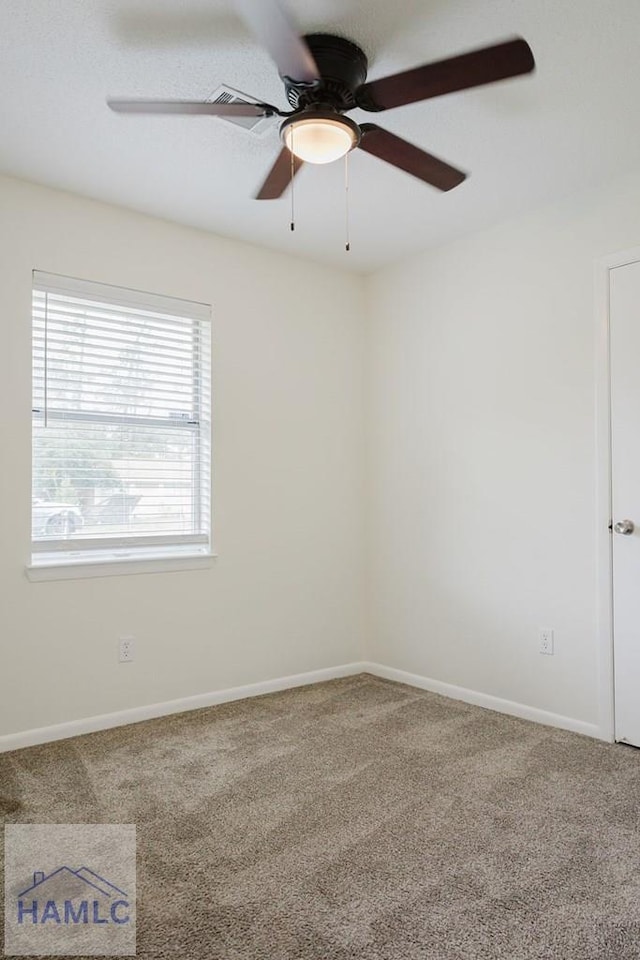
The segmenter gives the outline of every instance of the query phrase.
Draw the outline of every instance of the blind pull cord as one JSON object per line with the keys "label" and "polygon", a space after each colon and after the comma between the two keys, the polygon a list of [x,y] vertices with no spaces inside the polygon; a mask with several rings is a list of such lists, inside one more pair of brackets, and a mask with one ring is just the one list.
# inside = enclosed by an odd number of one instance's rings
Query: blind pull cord
{"label": "blind pull cord", "polygon": [[44,329],[44,378],[43,382],[44,402],[44,427],[48,427],[48,293],[45,293],[45,306]]}

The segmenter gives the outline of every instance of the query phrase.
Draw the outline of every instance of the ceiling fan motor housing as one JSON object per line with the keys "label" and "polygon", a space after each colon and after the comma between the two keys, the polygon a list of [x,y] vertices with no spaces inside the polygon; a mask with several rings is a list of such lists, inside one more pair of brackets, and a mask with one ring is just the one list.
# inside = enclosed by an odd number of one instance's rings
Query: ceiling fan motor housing
{"label": "ceiling fan motor housing", "polygon": [[300,83],[283,76],[287,98],[294,110],[302,109],[312,106],[321,106],[340,111],[352,109],[356,106],[355,92],[366,80],[368,65],[367,59],[361,48],[347,39],[328,34],[311,34],[303,37],[314,56],[321,79],[317,84]]}

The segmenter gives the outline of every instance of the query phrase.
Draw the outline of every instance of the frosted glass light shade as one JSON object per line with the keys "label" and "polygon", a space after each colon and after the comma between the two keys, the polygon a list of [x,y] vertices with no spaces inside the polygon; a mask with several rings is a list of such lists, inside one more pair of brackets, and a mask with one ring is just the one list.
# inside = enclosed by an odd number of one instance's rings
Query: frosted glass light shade
{"label": "frosted glass light shade", "polygon": [[337,118],[317,118],[311,117],[301,119],[287,125],[283,132],[283,139],[288,149],[301,160],[312,163],[323,164],[332,162],[347,154],[357,143],[358,136],[349,123]]}

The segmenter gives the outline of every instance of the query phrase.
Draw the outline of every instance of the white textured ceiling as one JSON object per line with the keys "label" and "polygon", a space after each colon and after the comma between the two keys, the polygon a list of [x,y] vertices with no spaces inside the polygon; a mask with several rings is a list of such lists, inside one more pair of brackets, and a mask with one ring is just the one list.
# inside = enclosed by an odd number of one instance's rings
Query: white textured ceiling
{"label": "white textured ceiling", "polygon": [[640,0],[294,0],[288,4],[302,31],[337,32],[361,44],[370,59],[370,79],[518,34],[531,44],[539,68],[534,75],[373,115],[354,110],[354,119],[371,119],[467,171],[471,178],[450,193],[442,194],[358,150],[350,159],[351,254],[344,253],[344,165],[305,168],[296,180],[296,233],[289,233],[289,200],[258,202],[251,199],[280,148],[275,119],[260,138],[216,118],[114,116],[104,105],[107,96],[207,99],[221,82],[286,109],[282,85],[268,56],[253,43],[226,0],[0,0],[0,171],[235,237],[363,271],[625,173],[640,163],[640,127],[636,92],[640,87]]}

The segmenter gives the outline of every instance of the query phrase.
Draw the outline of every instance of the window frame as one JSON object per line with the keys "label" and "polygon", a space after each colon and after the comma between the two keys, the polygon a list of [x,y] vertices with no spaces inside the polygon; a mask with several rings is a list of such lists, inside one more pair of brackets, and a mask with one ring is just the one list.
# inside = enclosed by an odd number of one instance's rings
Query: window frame
{"label": "window frame", "polygon": [[[196,533],[178,534],[119,535],[95,537],[34,538],[33,511],[33,479],[31,487],[31,562],[26,566],[29,579],[66,579],[73,576],[101,576],[115,573],[194,568],[205,565],[213,558],[211,519],[212,430],[211,389],[212,365],[212,330],[211,305],[33,270],[32,279],[31,337],[32,388],[31,392],[32,410],[31,423],[32,443],[36,426],[49,422],[70,422],[80,427],[84,424],[104,424],[108,426],[159,427],[193,434],[195,451],[190,461],[193,469],[192,504]],[[36,322],[33,300],[35,295],[48,293],[91,300],[122,310],[147,310],[192,323],[194,327],[191,367],[194,403],[190,419],[180,420],[170,416],[123,415],[109,412],[70,411],[46,404],[37,408],[35,404],[35,383],[34,351]],[[31,460],[32,476],[37,464],[32,446]],[[203,509],[206,513],[204,528],[202,521]],[[44,381],[46,385],[46,347]]]}

